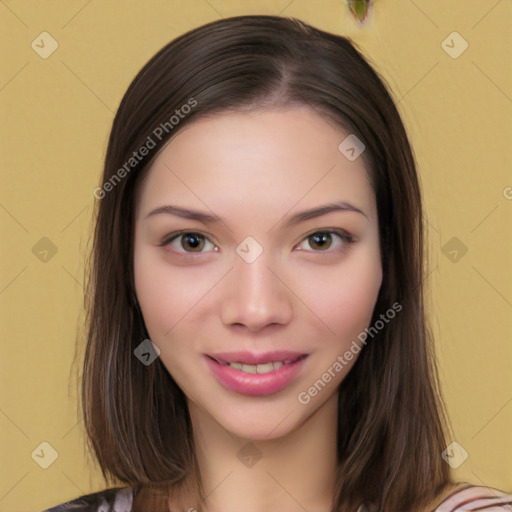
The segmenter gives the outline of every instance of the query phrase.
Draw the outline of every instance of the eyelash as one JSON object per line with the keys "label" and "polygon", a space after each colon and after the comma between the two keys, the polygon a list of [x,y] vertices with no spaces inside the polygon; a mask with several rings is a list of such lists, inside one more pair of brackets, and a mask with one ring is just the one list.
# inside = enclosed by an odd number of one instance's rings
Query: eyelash
{"label": "eyelash", "polygon": [[[333,234],[339,236],[345,247],[353,243],[354,241],[353,236],[344,230],[332,229],[326,229],[324,230],[318,230],[311,233],[304,238],[301,243],[311,237],[318,234]],[[161,246],[165,246],[187,234],[199,235],[212,243],[206,235],[198,231],[183,230],[185,231],[176,232],[166,236],[159,245]],[[204,254],[204,252],[198,252],[200,253],[175,251],[175,253],[187,258],[195,258],[197,255]],[[337,250],[338,249],[331,250],[328,249],[324,251],[306,250],[304,252],[311,252],[322,255],[327,255]],[[343,250],[344,247],[340,247],[339,249]]]}

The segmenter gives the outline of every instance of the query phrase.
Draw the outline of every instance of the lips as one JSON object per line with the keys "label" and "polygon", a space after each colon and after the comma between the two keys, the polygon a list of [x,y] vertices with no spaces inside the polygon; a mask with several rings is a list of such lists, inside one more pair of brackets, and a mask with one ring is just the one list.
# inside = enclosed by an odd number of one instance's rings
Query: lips
{"label": "lips", "polygon": [[236,352],[209,354],[204,356],[205,362],[212,374],[223,387],[242,395],[269,395],[286,388],[299,373],[308,355],[295,352],[283,351],[276,351],[259,354],[254,354],[247,352]]}

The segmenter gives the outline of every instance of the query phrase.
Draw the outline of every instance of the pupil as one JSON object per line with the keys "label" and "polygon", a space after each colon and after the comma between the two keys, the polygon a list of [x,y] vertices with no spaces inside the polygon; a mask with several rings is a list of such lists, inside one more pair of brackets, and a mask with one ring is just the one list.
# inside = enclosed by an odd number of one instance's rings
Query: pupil
{"label": "pupil", "polygon": [[[193,249],[197,249],[199,245],[200,246],[201,246],[201,242],[200,237],[195,234],[189,234],[185,236],[186,242],[188,245],[192,246]],[[192,240],[192,243],[190,243],[190,240]]]}
{"label": "pupil", "polygon": [[[320,248],[325,248],[325,245],[322,247],[322,244],[329,240],[328,239],[328,238],[330,235],[326,233],[318,235],[313,235],[312,237],[314,241],[315,244],[320,244],[321,247]],[[329,245],[331,244],[326,244]]]}

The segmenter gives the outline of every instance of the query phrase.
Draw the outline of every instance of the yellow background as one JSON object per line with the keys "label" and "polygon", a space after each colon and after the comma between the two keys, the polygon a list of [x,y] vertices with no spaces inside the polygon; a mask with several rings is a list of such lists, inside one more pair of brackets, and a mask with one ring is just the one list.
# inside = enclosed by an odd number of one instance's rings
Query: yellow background
{"label": "yellow background", "polygon": [[[411,137],[419,166],[429,222],[429,302],[445,394],[456,440],[470,456],[455,472],[457,478],[512,491],[512,195],[511,128],[512,86],[511,66],[512,2],[508,0],[375,0],[367,25],[360,27],[341,0],[146,0],[106,0],[76,1],[6,0],[0,3],[2,62],[0,73],[1,163],[0,223],[3,235],[0,283],[1,323],[2,330],[0,420],[1,443],[0,512],[35,511],[105,487],[98,470],[84,454],[83,429],[76,412],[76,391],[72,364],[75,351],[75,332],[81,320],[83,262],[94,200],[92,190],[98,185],[110,126],[121,97],[138,70],[167,42],[189,29],[223,17],[244,14],[275,14],[298,17],[324,30],[351,36],[390,84]],[[30,45],[45,30],[58,42],[58,49],[45,60]],[[442,42],[455,30],[469,44],[466,51],[454,59],[443,49]],[[49,442],[59,457],[45,470],[30,455],[42,442]],[[44,263],[32,250],[44,236],[52,242],[58,251]],[[469,250],[458,262],[451,261],[449,241]]]}

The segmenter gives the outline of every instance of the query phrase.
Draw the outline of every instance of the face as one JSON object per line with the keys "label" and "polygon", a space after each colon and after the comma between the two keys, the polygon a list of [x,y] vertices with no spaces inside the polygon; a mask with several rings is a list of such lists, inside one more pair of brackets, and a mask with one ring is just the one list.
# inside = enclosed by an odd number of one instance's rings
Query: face
{"label": "face", "polygon": [[[208,415],[228,431],[245,439],[272,439],[298,428],[336,396],[338,387],[360,354],[354,350],[351,361],[342,356],[358,341],[358,335],[369,325],[382,280],[376,201],[362,157],[350,161],[337,148],[348,134],[306,107],[293,109],[221,114],[194,122],[181,130],[158,155],[141,184],[137,201],[134,255],[134,274],[136,293],[151,341],[159,348],[162,362],[186,396],[190,408]],[[342,205],[336,209],[320,209],[333,204]]]}

